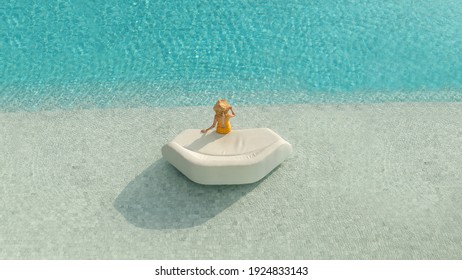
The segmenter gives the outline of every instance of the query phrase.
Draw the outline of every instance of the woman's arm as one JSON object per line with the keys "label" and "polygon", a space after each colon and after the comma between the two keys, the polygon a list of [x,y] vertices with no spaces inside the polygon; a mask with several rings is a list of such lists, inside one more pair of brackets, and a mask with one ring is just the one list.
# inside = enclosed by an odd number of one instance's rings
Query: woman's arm
{"label": "woman's arm", "polygon": [[233,110],[232,106],[230,106],[230,110],[232,114],[227,116],[231,117],[230,118],[237,116],[236,115],[234,111]]}
{"label": "woman's arm", "polygon": [[214,120],[212,126],[210,126],[210,127],[206,129],[202,129],[201,132],[201,133],[205,133],[216,126],[217,122],[217,118],[215,115]]}

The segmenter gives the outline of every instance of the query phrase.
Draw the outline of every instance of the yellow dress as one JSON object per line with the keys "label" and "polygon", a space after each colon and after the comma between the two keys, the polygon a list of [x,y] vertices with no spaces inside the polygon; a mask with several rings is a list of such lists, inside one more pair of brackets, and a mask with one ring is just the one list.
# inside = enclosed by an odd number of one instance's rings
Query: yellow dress
{"label": "yellow dress", "polygon": [[225,117],[225,124],[223,128],[222,125],[222,117],[218,116],[217,117],[218,121],[217,122],[216,128],[216,132],[222,134],[226,134],[230,132],[231,130],[231,125],[229,120],[229,116],[227,114]]}

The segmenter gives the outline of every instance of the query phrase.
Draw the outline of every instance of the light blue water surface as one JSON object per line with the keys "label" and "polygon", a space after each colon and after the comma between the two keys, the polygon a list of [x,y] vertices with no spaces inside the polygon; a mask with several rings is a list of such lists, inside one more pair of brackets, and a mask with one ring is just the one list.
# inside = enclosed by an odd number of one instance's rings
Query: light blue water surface
{"label": "light blue water surface", "polygon": [[3,0],[0,5],[0,108],[33,110],[46,108],[105,107],[129,105],[168,106],[207,105],[219,97],[226,97],[236,104],[279,104],[313,102],[436,101],[462,101],[462,1],[438,0],[339,0],[238,0],[234,1],[188,0],[164,1],[151,0],[139,1],[97,1],[53,0],[19,1]]}

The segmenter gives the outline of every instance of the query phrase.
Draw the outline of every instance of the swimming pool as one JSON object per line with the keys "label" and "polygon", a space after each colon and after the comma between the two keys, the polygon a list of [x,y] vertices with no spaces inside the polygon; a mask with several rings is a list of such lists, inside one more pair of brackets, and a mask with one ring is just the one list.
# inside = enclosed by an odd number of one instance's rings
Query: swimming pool
{"label": "swimming pool", "polygon": [[431,1],[399,0],[379,2],[370,0],[342,1],[271,0],[267,1],[244,0],[234,1],[119,1],[115,4],[86,2],[41,0],[31,3],[27,1],[8,1],[0,6],[1,69],[0,82],[0,107],[4,110],[91,107],[136,106],[174,106],[207,105],[219,97],[229,98],[234,104],[276,104],[318,102],[446,101],[462,101],[462,2],[438,0]]}

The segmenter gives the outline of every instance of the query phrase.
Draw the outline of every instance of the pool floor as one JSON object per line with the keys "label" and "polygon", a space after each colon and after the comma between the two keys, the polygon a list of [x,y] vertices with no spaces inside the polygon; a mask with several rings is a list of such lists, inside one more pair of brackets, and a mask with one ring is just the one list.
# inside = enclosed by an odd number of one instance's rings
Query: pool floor
{"label": "pool floor", "polygon": [[0,226],[1,259],[460,259],[462,255],[462,188],[462,103],[395,103],[397,104],[234,106],[237,116],[232,123],[234,128],[270,127],[293,145],[294,153],[283,164],[264,179],[254,184],[238,186],[202,186],[191,182],[161,158],[160,148],[184,129],[209,127],[213,117],[211,107],[106,109],[0,113]]}

